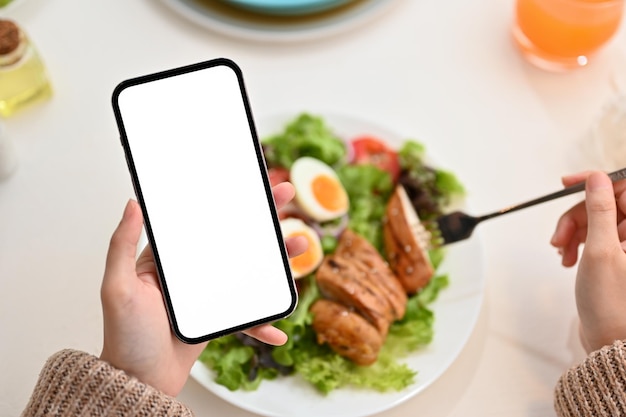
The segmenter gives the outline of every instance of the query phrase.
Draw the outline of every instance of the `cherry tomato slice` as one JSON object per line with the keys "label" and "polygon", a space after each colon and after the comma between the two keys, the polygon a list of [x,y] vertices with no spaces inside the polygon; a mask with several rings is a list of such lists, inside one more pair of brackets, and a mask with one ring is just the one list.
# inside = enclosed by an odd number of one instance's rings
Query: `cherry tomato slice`
{"label": "cherry tomato slice", "polygon": [[352,140],[351,143],[354,153],[354,159],[353,163],[358,164],[371,164],[387,172],[391,175],[393,181],[396,182],[400,173],[400,167],[397,152],[389,147],[386,143],[379,139],[371,136],[362,136]]}

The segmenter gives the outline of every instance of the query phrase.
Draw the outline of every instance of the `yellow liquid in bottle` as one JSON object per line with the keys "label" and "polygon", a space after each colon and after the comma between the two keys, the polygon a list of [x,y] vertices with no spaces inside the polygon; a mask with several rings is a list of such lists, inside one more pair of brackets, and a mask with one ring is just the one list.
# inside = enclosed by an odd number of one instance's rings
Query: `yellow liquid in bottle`
{"label": "yellow liquid in bottle", "polygon": [[0,115],[7,117],[19,110],[37,101],[45,99],[52,95],[52,89],[43,63],[39,56],[32,45],[28,44],[23,56],[18,62],[4,66],[0,65]]}

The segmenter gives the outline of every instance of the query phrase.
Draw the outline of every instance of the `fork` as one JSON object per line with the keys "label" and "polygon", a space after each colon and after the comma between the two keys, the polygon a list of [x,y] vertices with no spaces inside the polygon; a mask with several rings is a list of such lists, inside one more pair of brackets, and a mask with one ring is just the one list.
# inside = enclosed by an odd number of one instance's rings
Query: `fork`
{"label": "fork", "polygon": [[[455,242],[467,239],[471,236],[477,225],[483,221],[539,204],[585,190],[585,181],[566,188],[526,202],[504,208],[492,213],[480,216],[472,216],[460,211],[456,211],[446,215],[441,216],[435,220],[441,236],[437,236],[438,246],[445,245]],[[615,182],[626,178],[626,167],[611,173],[607,175]]]}

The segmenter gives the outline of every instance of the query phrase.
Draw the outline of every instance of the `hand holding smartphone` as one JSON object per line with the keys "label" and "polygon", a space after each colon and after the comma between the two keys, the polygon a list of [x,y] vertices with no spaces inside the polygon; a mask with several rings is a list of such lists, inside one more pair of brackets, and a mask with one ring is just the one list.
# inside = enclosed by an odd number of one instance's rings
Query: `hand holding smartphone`
{"label": "hand holding smartphone", "polygon": [[286,317],[295,309],[297,297],[261,147],[257,135],[240,68],[233,61],[221,58],[122,81],[113,92],[113,107],[135,193],[143,212],[146,233],[153,251],[161,287],[172,328],[177,337],[187,343],[197,343]]}

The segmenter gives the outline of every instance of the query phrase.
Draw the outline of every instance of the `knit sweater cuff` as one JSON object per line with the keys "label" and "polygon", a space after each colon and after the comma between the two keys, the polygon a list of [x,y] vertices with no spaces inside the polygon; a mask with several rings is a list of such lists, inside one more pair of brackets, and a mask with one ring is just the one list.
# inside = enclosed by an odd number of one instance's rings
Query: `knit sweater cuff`
{"label": "knit sweater cuff", "polygon": [[32,396],[21,417],[50,416],[63,417],[88,415],[96,417],[105,416],[123,416],[127,417],[154,416],[158,417],[179,416],[193,416],[191,410],[173,398],[134,378],[89,354],[73,350],[62,350],[49,358],[40,374]]}
{"label": "knit sweater cuff", "polygon": [[584,416],[609,417],[626,416],[626,341],[617,341],[612,344],[592,353],[580,364],[568,370],[559,380],[555,389],[555,410],[560,417],[580,417]]}

